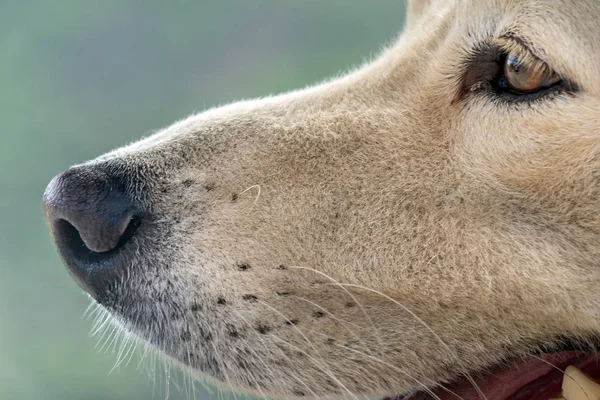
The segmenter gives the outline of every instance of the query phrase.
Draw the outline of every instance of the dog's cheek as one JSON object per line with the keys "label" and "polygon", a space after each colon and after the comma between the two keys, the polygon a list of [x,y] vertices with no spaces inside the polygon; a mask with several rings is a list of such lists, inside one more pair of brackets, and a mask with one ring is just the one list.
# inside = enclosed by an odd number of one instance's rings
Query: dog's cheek
{"label": "dog's cheek", "polygon": [[593,120],[591,115],[582,115],[583,110],[568,110],[558,115],[558,121],[548,116],[536,115],[524,123],[523,135],[527,135],[536,142],[525,151],[513,150],[508,156],[512,165],[504,165],[496,173],[499,182],[510,190],[525,198],[530,207],[548,212],[563,223],[570,223],[597,231],[600,227],[600,217],[597,211],[600,206],[600,137],[592,133],[600,131],[600,127],[587,126],[579,122],[579,118],[586,120]]}
{"label": "dog's cheek", "polygon": [[[546,211],[559,215],[581,218],[600,206],[600,136],[593,134],[600,131],[599,123],[582,121],[595,121],[594,107],[575,106],[566,101],[560,101],[511,107],[496,106],[492,103],[480,100],[473,103],[463,116],[464,123],[457,141],[455,149],[459,165],[480,183],[484,195],[488,191],[495,193],[498,201],[507,201],[513,204],[519,203],[527,209]],[[490,107],[499,108],[498,112],[485,112],[483,118],[471,118],[471,114],[478,113]],[[600,223],[594,217],[590,224]],[[502,126],[502,131],[491,127]]]}

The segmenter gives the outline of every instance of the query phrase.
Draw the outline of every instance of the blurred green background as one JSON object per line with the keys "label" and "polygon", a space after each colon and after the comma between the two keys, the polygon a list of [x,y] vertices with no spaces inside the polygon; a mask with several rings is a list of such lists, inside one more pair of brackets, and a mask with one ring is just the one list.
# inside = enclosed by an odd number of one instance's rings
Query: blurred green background
{"label": "blurred green background", "polygon": [[[196,0],[63,0],[54,2],[41,0],[0,0],[0,113],[1,119],[0,164],[0,399],[165,399],[164,375],[157,374],[156,380],[146,372],[137,370],[137,359],[109,374],[117,358],[114,352],[97,352],[96,339],[87,337],[93,321],[80,318],[90,302],[62,267],[48,235],[41,209],[41,197],[46,184],[59,171],[163,127],[180,118],[218,104],[275,93],[317,82],[354,66],[373,55],[396,36],[404,20],[404,2],[400,0]],[[210,395],[199,387],[196,399],[219,398],[217,391]],[[169,399],[187,398],[171,386]]]}

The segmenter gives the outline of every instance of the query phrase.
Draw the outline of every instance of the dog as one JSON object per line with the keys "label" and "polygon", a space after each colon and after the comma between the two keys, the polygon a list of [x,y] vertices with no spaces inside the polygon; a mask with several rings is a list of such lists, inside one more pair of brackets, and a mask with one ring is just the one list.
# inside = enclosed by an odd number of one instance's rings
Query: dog
{"label": "dog", "polygon": [[409,5],[406,25],[397,42],[371,62],[344,76],[306,89],[208,110],[180,121],[154,135],[62,172],[51,181],[44,194],[44,210],[53,238],[70,275],[119,326],[191,372],[224,387],[264,397],[333,399],[374,397],[499,400],[503,399],[594,398],[568,394],[564,386],[573,381],[582,389],[600,375],[595,347],[600,330],[600,65],[600,2],[589,0],[414,0]]}

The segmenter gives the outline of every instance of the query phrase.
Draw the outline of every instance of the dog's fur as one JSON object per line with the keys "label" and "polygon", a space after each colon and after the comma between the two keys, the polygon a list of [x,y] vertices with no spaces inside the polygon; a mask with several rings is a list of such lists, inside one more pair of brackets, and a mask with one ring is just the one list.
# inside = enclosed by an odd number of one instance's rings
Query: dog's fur
{"label": "dog's fur", "polygon": [[[322,398],[396,394],[446,381],[567,337],[586,338],[600,334],[600,59],[600,3],[594,0],[475,0],[417,1],[410,4],[407,24],[398,42],[373,62],[340,79],[276,97],[238,103],[190,117],[149,138],[89,162],[126,178],[133,193],[153,212],[133,239],[140,251],[124,277],[113,288],[102,304],[128,329],[197,372],[241,390],[282,398],[305,397]],[[523,100],[505,99],[490,90],[463,90],[462,86],[474,52],[505,35],[530,48],[532,54],[573,84],[572,90]]]}

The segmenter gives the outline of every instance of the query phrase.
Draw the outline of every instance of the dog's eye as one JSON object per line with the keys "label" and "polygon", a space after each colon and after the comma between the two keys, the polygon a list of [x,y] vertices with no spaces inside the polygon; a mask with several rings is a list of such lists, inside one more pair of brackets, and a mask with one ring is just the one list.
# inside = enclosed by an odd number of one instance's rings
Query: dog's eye
{"label": "dog's eye", "polygon": [[536,60],[528,64],[524,63],[516,53],[511,53],[505,56],[503,64],[503,72],[498,82],[498,87],[516,94],[531,94],[550,87],[560,82],[559,76],[555,73],[542,62]]}
{"label": "dog's eye", "polygon": [[551,98],[548,96],[564,93],[575,93],[579,89],[573,82],[556,73],[548,64],[535,56],[526,47],[504,40],[498,40],[497,43],[483,44],[475,48],[466,62],[455,101],[465,98],[470,94],[484,94],[506,102],[534,101]]}

